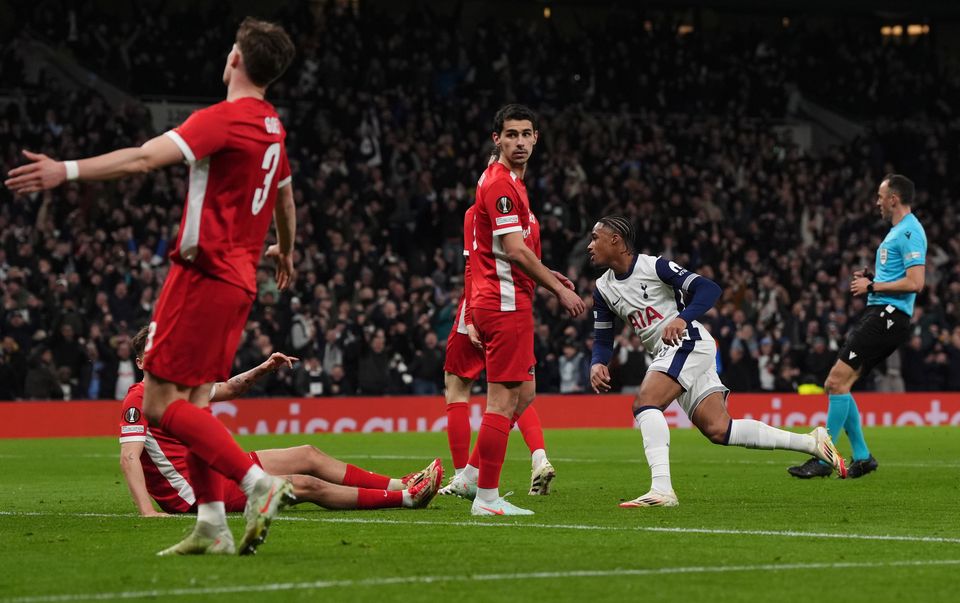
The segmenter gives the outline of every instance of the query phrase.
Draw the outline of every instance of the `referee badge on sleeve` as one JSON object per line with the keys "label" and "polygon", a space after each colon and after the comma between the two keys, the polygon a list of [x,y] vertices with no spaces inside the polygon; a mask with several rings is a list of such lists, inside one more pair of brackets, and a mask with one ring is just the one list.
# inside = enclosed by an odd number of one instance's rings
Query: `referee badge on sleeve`
{"label": "referee badge on sleeve", "polygon": [[880,264],[885,265],[887,261],[888,257],[888,252],[887,248],[881,246],[880,251]]}

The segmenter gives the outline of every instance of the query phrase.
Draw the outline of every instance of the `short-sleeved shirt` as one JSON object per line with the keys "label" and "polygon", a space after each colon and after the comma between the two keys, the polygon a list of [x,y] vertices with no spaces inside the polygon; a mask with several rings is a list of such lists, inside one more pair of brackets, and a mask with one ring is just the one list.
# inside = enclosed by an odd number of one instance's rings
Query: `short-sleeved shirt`
{"label": "short-sleeved shirt", "polygon": [[525,185],[521,179],[500,162],[494,162],[485,170],[478,183],[476,197],[474,223],[474,243],[470,258],[472,275],[470,307],[501,311],[531,310],[535,282],[508,259],[502,243],[502,236],[514,232],[522,233],[524,242],[539,258],[541,254],[540,245],[539,226],[530,209]]}
{"label": "short-sleeved shirt", "polygon": [[271,224],[278,188],[290,185],[290,168],[284,143],[286,133],[273,106],[264,100],[246,97],[231,101],[225,101],[195,112],[180,126],[166,133],[179,147],[190,167],[188,192],[177,242],[171,253],[172,261],[194,266],[210,276],[256,293],[255,274],[268,228]]}
{"label": "short-sleeved shirt", "polygon": [[141,381],[130,387],[123,401],[119,425],[120,443],[143,442],[144,448],[140,458],[148,493],[160,506],[164,511],[172,513],[183,513],[189,511],[196,501],[194,493],[190,485],[186,458],[188,450],[181,442],[157,428],[149,427],[142,411],[144,386]]}
{"label": "short-sleeved shirt", "polygon": [[467,323],[466,310],[469,304],[465,303],[466,297],[472,289],[472,275],[469,262],[470,251],[473,247],[474,235],[474,220],[475,206],[470,206],[466,211],[464,216],[463,237],[463,254],[466,258],[464,274],[464,293],[461,297],[459,303],[455,321],[453,327],[453,331],[464,335],[468,334],[467,327]]}
{"label": "short-sleeved shirt", "polygon": [[[906,277],[906,268],[926,264],[927,240],[924,229],[913,213],[909,213],[897,224],[890,229],[877,251],[875,265],[875,282],[892,282]],[[917,293],[869,293],[867,300],[867,306],[875,306],[890,305],[911,317]]]}

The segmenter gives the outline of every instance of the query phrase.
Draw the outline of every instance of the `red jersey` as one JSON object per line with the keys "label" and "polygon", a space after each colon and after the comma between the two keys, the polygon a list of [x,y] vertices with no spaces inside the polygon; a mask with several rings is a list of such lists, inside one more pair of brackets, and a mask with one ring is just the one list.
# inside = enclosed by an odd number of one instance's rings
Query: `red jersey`
{"label": "red jersey", "polygon": [[474,220],[475,206],[471,206],[465,211],[463,233],[463,254],[466,258],[464,270],[464,276],[463,293],[459,302],[456,318],[453,327],[453,331],[464,335],[468,334],[466,326],[473,322],[467,312],[468,308],[472,285],[472,274],[470,264],[470,251],[473,247]]}
{"label": "red jersey", "polygon": [[193,266],[210,276],[256,293],[255,274],[268,228],[272,219],[278,188],[291,184],[290,169],[284,143],[285,131],[273,106],[264,100],[247,97],[231,101],[225,101],[195,112],[180,126],[166,133],[179,147],[190,167],[189,188],[176,245],[171,253],[172,261]]}
{"label": "red jersey", "polygon": [[539,227],[530,209],[525,184],[501,162],[494,162],[485,170],[478,183],[475,207],[473,248],[470,257],[472,275],[470,307],[501,311],[531,310],[535,282],[506,257],[500,237],[511,232],[521,232],[525,243],[537,256],[541,257]]}
{"label": "red jersey", "polygon": [[148,492],[164,511],[172,513],[183,513],[189,511],[196,501],[194,493],[190,485],[186,459],[188,451],[184,444],[157,428],[149,427],[142,411],[144,384],[140,382],[130,387],[123,401],[119,428],[120,434],[120,443],[133,442],[144,442],[144,448],[140,458]]}

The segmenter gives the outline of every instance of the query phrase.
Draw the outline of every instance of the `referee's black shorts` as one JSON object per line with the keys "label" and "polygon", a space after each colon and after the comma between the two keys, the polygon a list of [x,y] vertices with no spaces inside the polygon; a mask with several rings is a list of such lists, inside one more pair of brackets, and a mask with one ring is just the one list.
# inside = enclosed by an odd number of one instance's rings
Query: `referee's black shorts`
{"label": "referee's black shorts", "polygon": [[910,338],[910,316],[890,305],[871,305],[866,309],[839,352],[838,359],[858,371],[864,377],[878,364],[889,356]]}

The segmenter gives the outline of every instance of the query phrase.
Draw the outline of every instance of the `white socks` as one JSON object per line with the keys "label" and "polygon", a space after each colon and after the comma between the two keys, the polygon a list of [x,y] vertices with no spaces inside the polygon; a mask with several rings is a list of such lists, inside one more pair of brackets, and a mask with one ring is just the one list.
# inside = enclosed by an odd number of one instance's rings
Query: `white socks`
{"label": "white socks", "polygon": [[799,434],[775,428],[759,421],[748,419],[732,420],[728,445],[760,449],[784,449],[807,453],[812,455],[816,453],[816,441],[812,436],[805,434]]}
{"label": "white socks", "polygon": [[488,503],[492,503],[499,498],[499,488],[486,489],[488,488],[478,488],[476,495],[477,500]]}
{"label": "white socks", "polygon": [[261,467],[255,464],[254,463],[248,471],[239,485],[249,499],[253,496],[255,484],[268,474]]}
{"label": "white socks", "polygon": [[642,435],[645,455],[651,471],[652,482],[651,486],[653,490],[665,493],[673,492],[672,484],[670,475],[669,450],[670,435],[669,428],[661,410],[649,408],[642,411],[635,416],[635,421]]}
{"label": "white socks", "polygon": [[225,511],[225,504],[221,501],[208,503],[199,503],[197,509],[197,520],[198,524],[204,523],[216,528],[219,532],[219,528],[226,527],[227,523]]}
{"label": "white socks", "polygon": [[546,453],[544,449],[538,449],[533,451],[531,455],[531,463],[534,470],[547,460]]}
{"label": "white socks", "polygon": [[408,489],[402,489],[402,506],[406,508],[413,508],[413,500],[410,494]]}
{"label": "white socks", "polygon": [[478,468],[468,464],[463,469],[461,474],[465,480],[469,483],[474,483],[478,482],[479,472]]}

